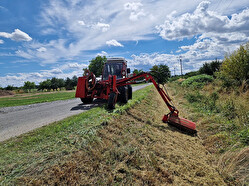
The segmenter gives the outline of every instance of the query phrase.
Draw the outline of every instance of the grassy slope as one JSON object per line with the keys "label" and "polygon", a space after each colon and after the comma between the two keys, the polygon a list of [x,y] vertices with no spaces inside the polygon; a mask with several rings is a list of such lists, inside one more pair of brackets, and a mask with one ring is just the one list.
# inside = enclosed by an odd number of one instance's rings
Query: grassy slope
{"label": "grassy slope", "polygon": [[75,117],[70,118],[64,121],[45,127],[34,132],[6,142],[1,144],[0,151],[0,176],[0,183],[33,184],[57,184],[61,185],[88,184],[125,184],[140,185],[144,184],[157,185],[167,184],[180,185],[197,185],[195,184],[222,185],[226,184],[212,165],[213,159],[203,146],[201,140],[197,137],[187,135],[161,122],[161,118],[165,112],[168,112],[158,93],[152,88],[148,87],[138,91],[134,94],[133,103],[118,107],[112,114],[101,108],[96,108]]}
{"label": "grassy slope", "polygon": [[58,100],[62,100],[71,99],[75,97],[75,92],[69,91],[67,92],[53,92],[49,93],[31,94],[33,93],[22,95],[17,95],[9,97],[1,97],[0,100],[0,108],[2,107],[6,107],[23,105],[27,105],[36,103],[49,102]]}
{"label": "grassy slope", "polygon": [[9,183],[19,177],[29,173],[40,171],[54,163],[59,161],[74,151],[78,151],[84,149],[87,145],[87,144],[96,139],[96,130],[102,127],[102,123],[107,121],[112,117],[123,111],[125,108],[131,107],[145,97],[150,87],[149,87],[136,91],[133,95],[133,100],[129,101],[129,103],[123,106],[117,106],[116,113],[110,113],[104,108],[94,108],[89,111],[76,116],[71,117],[59,122],[56,122],[48,126],[43,127],[34,131],[9,140],[4,142],[0,143],[0,183]]}
{"label": "grassy slope", "polygon": [[[245,92],[241,92],[238,90],[230,92],[222,89],[220,85],[213,83],[206,86],[202,89],[195,90],[181,87],[182,86],[175,82],[169,84],[171,93],[173,95],[174,100],[178,100],[177,104],[185,105],[183,111],[188,111],[183,113],[187,117],[197,122],[197,127],[199,131],[199,135],[203,139],[203,143],[207,150],[216,155],[216,163],[221,173],[225,178],[227,180],[236,180],[242,184],[249,183],[249,155],[248,139],[249,127],[248,129],[249,113],[249,91]],[[246,135],[245,131],[248,131],[247,136]],[[186,97],[190,102],[185,99]]]}

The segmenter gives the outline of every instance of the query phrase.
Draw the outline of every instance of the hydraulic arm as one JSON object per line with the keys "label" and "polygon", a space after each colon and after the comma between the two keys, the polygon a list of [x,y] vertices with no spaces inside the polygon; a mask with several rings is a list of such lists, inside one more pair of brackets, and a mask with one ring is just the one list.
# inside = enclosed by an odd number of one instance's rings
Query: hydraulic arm
{"label": "hydraulic arm", "polygon": [[154,79],[152,75],[151,74],[147,72],[144,72],[137,75],[135,75],[131,77],[118,80],[117,81],[117,86],[124,86],[129,84],[133,84],[132,80],[133,81],[141,77],[144,77],[146,81],[150,80],[153,84],[159,93],[170,111],[168,114],[164,115],[162,121],[166,123],[168,123],[182,129],[186,130],[191,133],[196,133],[196,124],[193,122],[183,118],[180,118],[178,115],[179,111],[174,107],[170,98],[167,94]]}

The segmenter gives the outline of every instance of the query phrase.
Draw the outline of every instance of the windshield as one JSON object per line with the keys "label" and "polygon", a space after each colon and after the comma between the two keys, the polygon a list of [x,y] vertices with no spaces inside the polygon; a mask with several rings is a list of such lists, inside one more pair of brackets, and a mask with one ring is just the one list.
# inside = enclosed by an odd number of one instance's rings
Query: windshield
{"label": "windshield", "polygon": [[111,75],[116,75],[118,79],[119,78],[122,78],[122,76],[121,72],[123,67],[123,63],[121,62],[117,63],[106,63],[104,67],[103,76],[103,80],[107,80],[110,74]]}

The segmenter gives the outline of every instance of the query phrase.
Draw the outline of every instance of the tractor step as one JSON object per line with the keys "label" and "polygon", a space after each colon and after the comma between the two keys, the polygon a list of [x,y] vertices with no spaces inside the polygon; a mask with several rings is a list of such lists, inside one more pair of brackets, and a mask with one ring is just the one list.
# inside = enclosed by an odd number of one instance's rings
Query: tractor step
{"label": "tractor step", "polygon": [[169,114],[168,115],[164,115],[163,119],[161,120],[165,123],[168,123],[170,125],[175,126],[175,127],[180,129],[181,130],[186,131],[186,132],[191,134],[195,134],[197,133],[196,128],[196,124],[193,122],[184,118],[181,118],[177,116],[173,116]]}

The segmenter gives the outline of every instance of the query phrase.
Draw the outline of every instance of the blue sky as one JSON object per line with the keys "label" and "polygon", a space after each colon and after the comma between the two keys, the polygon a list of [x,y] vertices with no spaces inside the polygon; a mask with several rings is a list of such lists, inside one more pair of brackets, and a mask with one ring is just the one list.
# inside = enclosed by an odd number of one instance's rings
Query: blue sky
{"label": "blue sky", "polygon": [[152,66],[156,64],[167,64],[172,72],[175,70],[176,74],[180,74],[179,57],[183,59],[183,73],[199,69],[203,63],[216,59],[223,59],[225,55],[230,53],[249,40],[249,0],[236,1],[232,0],[201,1],[167,0],[134,0],[129,1],[121,0],[114,1],[102,0],[22,0],[0,0],[0,86],[4,87],[8,85],[22,86],[25,81],[33,81],[37,84],[45,79],[55,77],[62,78],[71,77],[75,75],[80,76],[83,68],[87,67],[90,60],[98,55],[104,55],[108,57],[125,57],[128,61],[128,65],[132,70],[135,68],[147,71]]}

